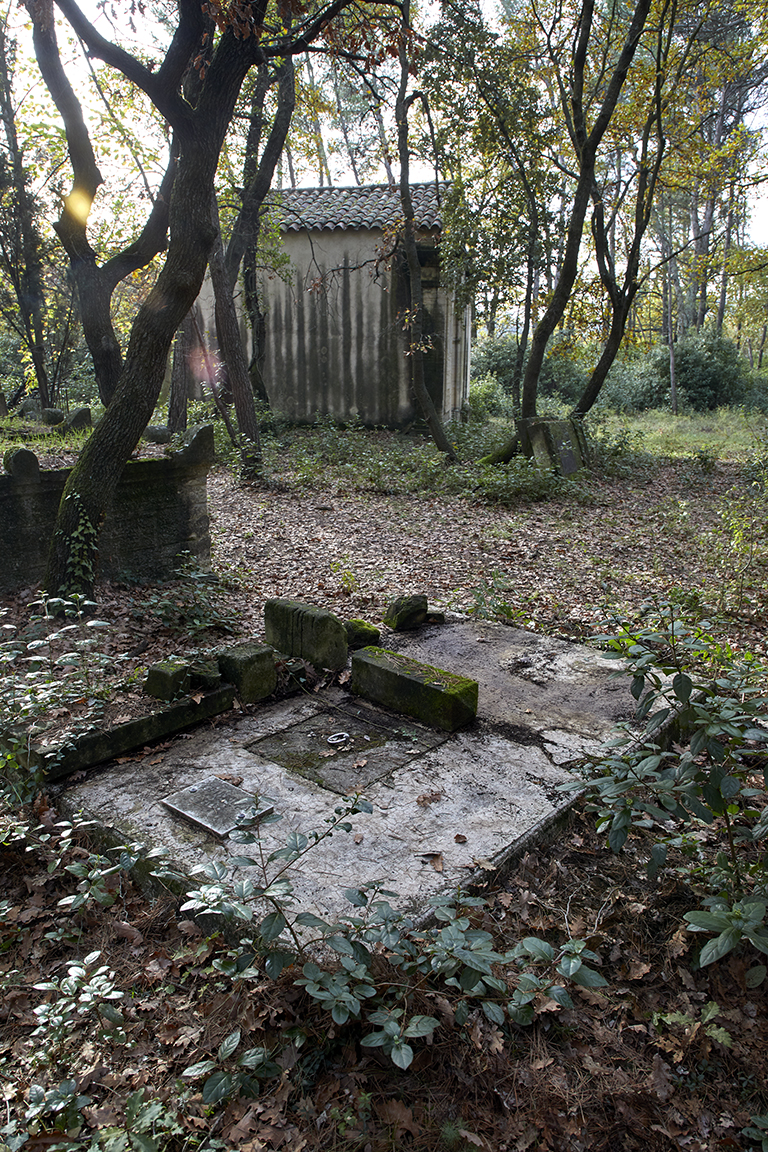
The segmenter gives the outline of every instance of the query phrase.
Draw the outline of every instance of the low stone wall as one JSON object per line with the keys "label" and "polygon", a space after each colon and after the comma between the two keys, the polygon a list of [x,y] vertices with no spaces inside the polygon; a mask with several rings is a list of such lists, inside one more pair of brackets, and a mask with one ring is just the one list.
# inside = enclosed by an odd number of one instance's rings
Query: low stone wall
{"label": "low stone wall", "polygon": [[[148,581],[173,577],[179,553],[187,553],[203,571],[210,567],[210,541],[207,502],[207,474],[214,460],[213,430],[210,425],[191,430],[186,447],[165,459],[128,462],[107,515],[100,535],[97,577],[103,579]],[[45,572],[48,548],[68,470],[41,472],[34,454],[25,449],[9,455],[5,462],[8,474],[0,476],[0,536],[3,542],[3,563],[0,567],[0,592],[10,593],[23,589],[40,587]]]}

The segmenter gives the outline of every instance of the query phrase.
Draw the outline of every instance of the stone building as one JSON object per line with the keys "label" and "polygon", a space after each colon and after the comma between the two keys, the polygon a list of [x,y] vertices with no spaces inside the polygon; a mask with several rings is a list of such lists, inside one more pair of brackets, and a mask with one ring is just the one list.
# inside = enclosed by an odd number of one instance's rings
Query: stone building
{"label": "stone building", "polygon": [[[411,360],[407,355],[402,316],[409,303],[407,267],[396,237],[403,218],[398,189],[386,185],[283,190],[273,194],[288,265],[282,276],[263,277],[260,300],[266,316],[262,372],[272,409],[298,422],[310,422],[321,413],[344,421],[358,416],[366,425],[401,427],[418,417],[410,385]],[[470,309],[456,306],[453,294],[440,285],[440,197],[435,183],[412,185],[424,295],[424,330],[431,346],[425,355],[425,380],[438,412],[445,421],[458,416],[467,398],[471,324]]]}

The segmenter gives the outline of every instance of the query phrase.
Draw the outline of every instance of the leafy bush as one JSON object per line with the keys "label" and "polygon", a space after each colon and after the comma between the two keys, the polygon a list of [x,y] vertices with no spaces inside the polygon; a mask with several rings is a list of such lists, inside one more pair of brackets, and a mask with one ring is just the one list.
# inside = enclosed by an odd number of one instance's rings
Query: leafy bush
{"label": "leafy bush", "polygon": [[[697,411],[709,411],[723,404],[740,404],[745,397],[749,373],[747,363],[731,341],[713,334],[679,341],[675,348],[675,367],[680,403]],[[669,381],[669,360],[667,356],[662,362],[662,377]]]}
{"label": "leafy bush", "polygon": [[517,353],[517,341],[511,334],[478,341],[472,350],[471,371],[471,380],[478,382],[489,376],[493,377],[505,392],[510,393],[512,389]]}
{"label": "leafy bush", "polygon": [[[765,711],[765,669],[753,658],[738,659],[709,635],[707,621],[686,622],[672,602],[649,606],[647,620],[638,627],[622,622],[607,640],[608,654],[626,660],[641,733],[629,728],[612,742],[611,749],[594,762],[589,790],[591,805],[613,851],[620,852],[632,830],[643,829],[655,838],[646,870],[653,880],[666,865],[671,848],[692,859],[688,875],[697,883],[702,906],[684,914],[690,931],[716,934],[700,951],[701,967],[718,959],[745,940],[768,955],[766,908],[768,865],[764,845],[768,832],[768,810],[762,790],[768,783],[768,728],[761,721]],[[703,826],[720,846],[714,865],[707,864],[698,851]],[[755,987],[767,974],[760,964],[747,975]]]}
{"label": "leafy bush", "polygon": [[513,417],[513,411],[510,397],[499,379],[490,372],[480,377],[472,378],[469,391],[469,420],[476,423],[486,422],[490,417],[502,417],[511,421]]}
{"label": "leafy bush", "polygon": [[587,384],[588,374],[580,362],[571,333],[562,332],[550,341],[547,355],[542,366],[538,387],[539,395],[545,397],[559,397],[573,405],[579,400]]}
{"label": "leafy bush", "polygon": [[[599,396],[596,408],[630,414],[664,406],[669,408],[669,387],[668,354],[666,349],[659,349],[653,355],[631,356],[614,362]],[[665,381],[663,371],[663,359],[667,357],[667,376]]]}
{"label": "leafy bush", "polygon": [[[552,338],[539,380],[539,394],[544,397],[559,396],[572,404],[581,396],[587,381],[587,374],[577,358],[571,333],[563,332]],[[471,380],[481,384],[491,376],[505,393],[512,392],[517,353],[517,339],[510,335],[481,340],[473,350],[471,368]]]}

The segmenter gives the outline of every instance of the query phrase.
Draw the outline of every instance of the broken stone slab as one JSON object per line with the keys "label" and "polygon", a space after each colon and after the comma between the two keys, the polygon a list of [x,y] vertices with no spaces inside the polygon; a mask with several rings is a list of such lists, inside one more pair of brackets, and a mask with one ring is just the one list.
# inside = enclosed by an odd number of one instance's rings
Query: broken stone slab
{"label": "broken stone slab", "polygon": [[396,631],[412,630],[422,625],[426,621],[428,610],[428,601],[425,595],[417,594],[397,598],[389,605],[383,619],[384,624]]}
{"label": "broken stone slab", "polygon": [[346,621],[344,626],[347,636],[348,648],[353,651],[368,646],[378,646],[381,636],[380,630],[373,625],[361,619],[354,618]]}
{"label": "broken stone slab", "polygon": [[188,663],[180,660],[168,660],[151,665],[148,669],[144,689],[145,693],[158,699],[169,702],[186,693],[189,689],[191,681],[191,668]]}
{"label": "broken stone slab", "polygon": [[160,802],[173,814],[192,823],[197,827],[219,839],[225,839],[235,828],[252,826],[274,812],[274,804],[260,804],[257,798],[228,782],[213,776],[179,791]]}
{"label": "broken stone slab", "polygon": [[195,662],[191,666],[191,685],[195,688],[201,688],[206,691],[211,690],[220,686],[222,682],[222,675],[218,666],[218,662],[213,660]]}
{"label": "broken stone slab", "polygon": [[184,699],[152,714],[134,719],[105,731],[88,732],[57,748],[34,745],[28,750],[20,753],[20,759],[26,768],[43,772],[47,781],[54,781],[70,774],[115,758],[158,739],[230,710],[233,706],[234,687],[227,685],[197,699]]}
{"label": "broken stone slab", "polygon": [[404,714],[446,731],[453,731],[471,722],[476,717],[478,701],[478,683],[465,677],[457,675],[381,648],[369,647],[353,654],[350,691],[374,703]]}
{"label": "broken stone slab", "polygon": [[284,599],[271,599],[266,602],[264,612],[266,641],[278,651],[288,655],[301,657],[316,667],[338,670],[346,666],[348,653],[347,634],[343,623],[331,613],[301,602]]}
{"label": "broken stone slab", "polygon": [[265,699],[273,694],[277,686],[277,673],[275,665],[275,653],[272,647],[256,642],[246,642],[226,649],[218,654],[218,667],[224,679],[235,686],[240,702],[246,704],[254,703]]}

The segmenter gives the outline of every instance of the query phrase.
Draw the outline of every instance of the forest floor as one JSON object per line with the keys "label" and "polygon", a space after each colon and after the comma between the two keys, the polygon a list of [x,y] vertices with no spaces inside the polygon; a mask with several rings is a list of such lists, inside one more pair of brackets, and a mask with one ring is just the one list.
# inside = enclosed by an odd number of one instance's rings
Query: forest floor
{"label": "forest floor", "polygon": [[[7,1111],[0,1148],[102,1147],[107,1152],[207,1146],[244,1149],[457,1150],[705,1150],[760,1147],[742,1130],[768,1111],[768,993],[747,974],[760,956],[743,948],[702,969],[696,961],[702,938],[684,931],[683,913],[696,906],[718,837],[702,832],[695,866],[680,852],[652,883],[639,861],[648,854],[639,835],[618,855],[608,850],[589,813],[579,808],[558,842],[529,853],[506,880],[489,886],[477,919],[502,951],[526,936],[587,939],[608,986],[574,989],[572,1009],[550,1003],[530,1027],[497,1026],[477,1011],[460,1028],[449,999],[425,987],[415,996],[442,1024],[403,1072],[376,1048],[361,1048],[359,1025],[336,1026],[294,982],[295,968],[274,982],[255,966],[242,981],[231,970],[231,943],[202,935],[171,896],[149,899],[119,870],[107,877],[85,827],[71,832],[57,823],[54,796],[34,800],[34,817],[9,807],[1,819],[0,1074]],[[655,597],[708,621],[720,641],[737,652],[767,657],[768,581],[765,497],[740,465],[693,458],[596,474],[545,502],[503,507],[457,497],[350,491],[342,479],[297,486],[287,470],[268,487],[239,484],[224,470],[209,477],[215,583],[190,577],[156,589],[109,586],[98,591],[98,616],[107,622],[92,671],[138,683],[141,667],[168,655],[210,651],[229,637],[260,635],[264,600],[273,596],[291,597],[377,623],[390,599],[404,593],[427,593],[431,607],[501,619],[522,627],[579,640],[613,629],[617,615],[634,620]],[[226,1040],[239,1028],[242,1047],[264,1046],[271,1061],[257,1098],[204,1099],[196,1075],[181,1073],[205,1060],[229,1069]],[[120,1008],[123,1023],[99,1022],[86,988],[101,964],[99,998]],[[28,628],[30,592],[6,603],[5,623]],[[59,985],[72,965],[95,953],[84,972]],[[70,714],[78,705],[69,697],[55,705]]]}

